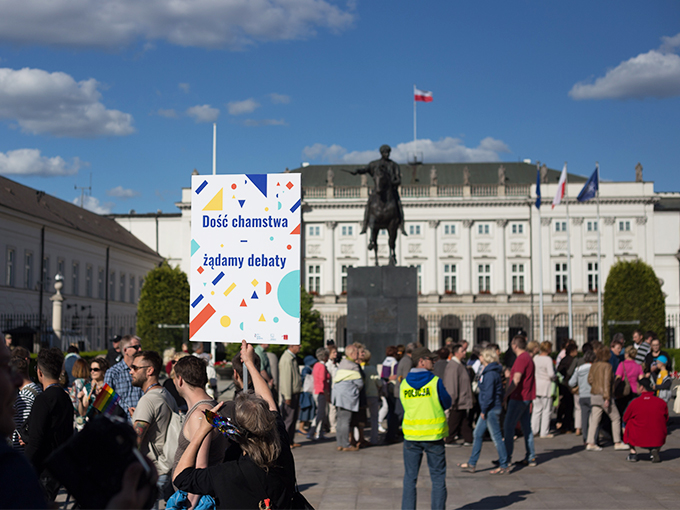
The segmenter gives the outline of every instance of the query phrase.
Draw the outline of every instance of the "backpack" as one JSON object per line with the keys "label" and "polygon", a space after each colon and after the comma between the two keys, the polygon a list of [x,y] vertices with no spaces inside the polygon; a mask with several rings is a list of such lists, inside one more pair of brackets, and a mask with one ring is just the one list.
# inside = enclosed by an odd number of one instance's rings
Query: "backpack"
{"label": "backpack", "polygon": [[171,412],[171,416],[166,433],[164,446],[162,451],[165,462],[160,462],[160,455],[151,442],[150,446],[155,457],[159,462],[159,475],[170,473],[174,463],[175,456],[178,446],[179,435],[183,426],[184,417],[178,413],[173,411],[172,407],[164,396],[165,402]]}
{"label": "backpack", "polygon": [[313,394],[314,392],[314,383],[313,374],[309,373],[304,378],[302,391],[306,393]]}

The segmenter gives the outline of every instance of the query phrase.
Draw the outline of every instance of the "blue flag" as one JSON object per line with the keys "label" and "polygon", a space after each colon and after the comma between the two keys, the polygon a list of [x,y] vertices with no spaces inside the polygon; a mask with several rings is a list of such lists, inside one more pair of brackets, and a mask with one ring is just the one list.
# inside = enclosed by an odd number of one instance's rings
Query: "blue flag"
{"label": "blue flag", "polygon": [[540,209],[541,203],[540,179],[540,171],[537,167],[536,193],[537,195],[535,205],[537,209]]}
{"label": "blue flag", "polygon": [[598,171],[597,168],[585,184],[578,196],[577,199],[580,202],[585,202],[594,198],[595,198],[597,192],[599,187],[598,176]]}

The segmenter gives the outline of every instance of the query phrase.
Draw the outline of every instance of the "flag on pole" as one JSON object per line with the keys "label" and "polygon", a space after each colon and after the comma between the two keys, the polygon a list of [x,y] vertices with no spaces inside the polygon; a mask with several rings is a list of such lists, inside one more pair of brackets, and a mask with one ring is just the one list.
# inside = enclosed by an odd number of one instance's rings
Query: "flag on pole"
{"label": "flag on pole", "polygon": [[432,102],[433,100],[432,92],[428,91],[420,90],[416,88],[414,88],[414,100],[417,101],[428,102]]}
{"label": "flag on pole", "polygon": [[567,166],[565,163],[558,183],[558,187],[552,204],[552,208],[561,203],[561,201],[565,194],[565,189],[567,177]]}
{"label": "flag on pole", "polygon": [[540,209],[541,203],[541,199],[540,178],[540,170],[537,164],[537,171],[536,188],[536,192],[537,196],[536,200],[535,205],[537,209]]}
{"label": "flag on pole", "polygon": [[594,198],[596,195],[599,188],[598,173],[597,168],[585,184],[578,196],[577,199],[580,202],[585,202]]}

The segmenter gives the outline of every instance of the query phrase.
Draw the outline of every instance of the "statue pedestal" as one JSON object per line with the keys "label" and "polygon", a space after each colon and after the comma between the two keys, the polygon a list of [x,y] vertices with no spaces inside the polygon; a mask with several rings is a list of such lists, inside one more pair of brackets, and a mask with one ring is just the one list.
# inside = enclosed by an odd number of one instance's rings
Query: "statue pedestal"
{"label": "statue pedestal", "polygon": [[348,286],[347,301],[348,305],[347,324],[347,343],[360,342],[366,345],[372,354],[372,361],[374,365],[384,360],[385,348],[390,345],[405,344],[418,341],[418,316],[417,271],[415,267],[375,266],[377,267],[360,267],[348,269]]}

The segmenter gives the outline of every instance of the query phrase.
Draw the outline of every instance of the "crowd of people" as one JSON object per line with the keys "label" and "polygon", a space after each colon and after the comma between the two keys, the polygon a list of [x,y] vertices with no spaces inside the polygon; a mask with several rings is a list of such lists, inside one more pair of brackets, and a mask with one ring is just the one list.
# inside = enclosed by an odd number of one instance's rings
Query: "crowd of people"
{"label": "crowd of people", "polygon": [[[16,507],[44,507],[55,498],[62,482],[48,467],[49,456],[102,413],[95,404],[104,391],[113,391],[119,399],[107,413],[132,426],[137,447],[148,467],[136,465],[121,483],[138,482],[129,502],[114,499],[117,505],[141,506],[156,489],[169,508],[288,508],[296,494],[293,449],[301,447],[295,435],[305,437],[313,444],[334,435],[338,453],[355,452],[366,447],[403,442],[404,476],[402,508],[416,508],[418,474],[423,453],[427,458],[432,485],[432,508],[444,508],[446,500],[446,447],[471,447],[469,458],[457,467],[475,474],[485,435],[490,437],[498,456],[492,475],[510,474],[517,437],[523,438],[524,454],[516,463],[532,467],[538,464],[534,442],[563,434],[581,436],[586,451],[599,451],[611,441],[615,450],[628,450],[628,461],[637,461],[642,449],[649,449],[652,462],[661,462],[660,449],[665,442],[672,380],[668,372],[670,361],[653,332],[634,332],[632,345],[624,349],[625,337],[617,333],[608,346],[595,341],[579,346],[567,340],[553,361],[551,342],[528,342],[523,334],[516,335],[503,355],[497,344],[483,343],[469,350],[468,342],[448,342],[435,353],[417,344],[388,346],[382,363],[372,363],[372,354],[363,343],[348,344],[341,353],[332,341],[299,363],[299,345],[289,345],[278,359],[263,345],[244,345],[232,360],[235,400],[218,403],[214,367],[202,344],[163,354],[143,349],[141,340],[134,336],[116,337],[107,355],[84,360],[74,345],[64,354],[57,348],[42,348],[37,356],[35,381],[29,376],[30,354],[25,348],[2,344],[3,392],[4,410],[3,431],[9,441],[0,456],[14,455],[12,462],[27,478],[20,487],[39,484],[42,490],[23,501],[15,499]],[[37,477],[31,480],[21,458],[30,463]],[[145,472],[149,482],[142,495],[139,481]]]}

